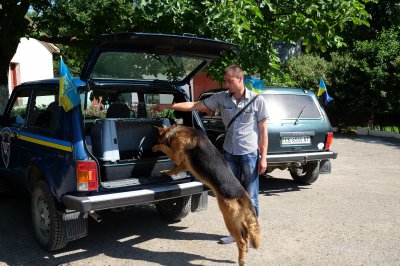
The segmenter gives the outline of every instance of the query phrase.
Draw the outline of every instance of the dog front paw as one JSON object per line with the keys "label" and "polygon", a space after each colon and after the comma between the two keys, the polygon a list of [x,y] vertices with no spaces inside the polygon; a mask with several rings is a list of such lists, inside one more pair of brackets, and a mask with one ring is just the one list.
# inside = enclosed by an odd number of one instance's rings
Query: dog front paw
{"label": "dog front paw", "polygon": [[158,143],[156,146],[155,144],[152,148],[152,151],[155,152],[161,151],[160,150],[160,146]]}
{"label": "dog front paw", "polygon": [[171,174],[171,170],[163,170],[159,172],[161,173],[161,174],[166,176],[170,176]]}

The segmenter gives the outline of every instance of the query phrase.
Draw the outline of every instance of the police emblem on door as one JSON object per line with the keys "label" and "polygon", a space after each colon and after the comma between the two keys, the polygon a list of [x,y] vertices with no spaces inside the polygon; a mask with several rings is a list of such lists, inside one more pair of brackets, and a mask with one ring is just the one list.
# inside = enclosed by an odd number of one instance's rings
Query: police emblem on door
{"label": "police emblem on door", "polygon": [[2,132],[1,143],[1,152],[4,164],[7,169],[8,167],[10,157],[10,153],[11,137],[11,130],[8,128],[3,128],[1,132]]}

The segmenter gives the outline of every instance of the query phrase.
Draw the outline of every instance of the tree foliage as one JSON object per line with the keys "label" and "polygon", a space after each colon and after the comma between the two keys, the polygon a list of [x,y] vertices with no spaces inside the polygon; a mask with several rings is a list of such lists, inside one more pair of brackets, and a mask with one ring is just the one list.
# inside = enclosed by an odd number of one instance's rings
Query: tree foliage
{"label": "tree foliage", "polygon": [[[400,26],[379,32],[376,39],[355,42],[352,47],[344,51],[331,53],[328,60],[316,55],[306,54],[298,58],[293,58],[286,63],[284,69],[286,80],[297,86],[308,88],[317,88],[320,77],[324,77],[329,94],[334,100],[327,110],[335,122],[351,123],[355,125],[365,126],[366,124],[395,125],[399,126],[400,98]],[[349,119],[349,115],[355,117],[355,119]]]}
{"label": "tree foliage", "polygon": [[316,90],[318,89],[319,82],[319,78],[324,78],[326,83],[329,84],[326,75],[329,64],[326,60],[317,55],[311,54],[304,54],[303,56],[296,58],[292,58],[286,62],[284,66],[283,71],[289,75],[292,81],[291,85],[303,88],[308,88]]}
{"label": "tree foliage", "polygon": [[400,73],[400,28],[381,31],[376,40],[360,41],[355,43],[355,48],[348,52],[332,54],[332,66],[330,75],[332,78],[332,85],[335,89],[335,93],[338,99],[338,105],[342,105],[346,109],[350,111],[365,112],[372,114],[377,113],[400,113],[400,81],[398,73]]}
{"label": "tree foliage", "polygon": [[400,2],[397,0],[379,0],[377,1],[372,1],[365,4],[365,9],[371,16],[370,25],[369,27],[365,26],[358,27],[354,25],[347,25],[343,33],[343,36],[346,42],[352,47],[352,44],[358,41],[362,41],[376,39],[382,30],[386,30],[391,28],[400,26]]}
{"label": "tree foliage", "polygon": [[[6,91],[7,83],[8,64],[16,50],[20,37],[34,37],[40,40],[54,43],[61,47],[61,52],[73,73],[78,75],[95,36],[105,33],[133,31],[182,34],[189,33],[202,37],[206,37],[237,43],[238,56],[227,55],[209,67],[209,72],[215,77],[219,76],[223,67],[231,63],[238,63],[251,75],[258,75],[267,81],[278,72],[279,60],[273,47],[273,41],[277,40],[291,43],[301,40],[307,51],[314,49],[323,51],[330,47],[340,47],[344,45],[341,31],[349,24],[368,24],[369,15],[365,10],[365,5],[376,0],[208,0],[96,0],[89,1],[72,0],[2,0],[0,7],[0,56],[2,63],[0,69],[0,91]],[[30,22],[25,16],[29,10]]]}
{"label": "tree foliage", "polygon": [[[2,111],[8,97],[8,76],[9,64],[17,49],[21,37],[23,37],[28,27],[29,21],[25,17],[26,14],[31,3],[31,1],[8,0],[10,1],[0,1],[0,111]],[[41,2],[40,0],[35,2]]]}
{"label": "tree foliage", "polygon": [[33,19],[38,29],[30,34],[42,40],[67,45],[74,57],[80,53],[72,48],[79,47],[79,51],[87,50],[87,46],[95,36],[104,33],[127,31],[155,32],[179,34],[190,33],[202,37],[212,38],[236,43],[239,56],[229,56],[222,59],[210,68],[211,73],[215,76],[220,73],[221,67],[229,63],[239,63],[251,74],[257,74],[266,79],[279,68],[279,60],[276,56],[272,44],[274,40],[290,42],[302,40],[307,49],[313,48],[324,50],[328,47],[344,45],[339,33],[347,23],[366,24],[369,16],[364,9],[364,4],[371,0],[328,0],[324,1],[314,0],[263,0],[259,1],[249,0],[149,0],[136,1],[122,0],[98,0],[92,1],[66,0],[53,0],[45,8],[37,9]]}

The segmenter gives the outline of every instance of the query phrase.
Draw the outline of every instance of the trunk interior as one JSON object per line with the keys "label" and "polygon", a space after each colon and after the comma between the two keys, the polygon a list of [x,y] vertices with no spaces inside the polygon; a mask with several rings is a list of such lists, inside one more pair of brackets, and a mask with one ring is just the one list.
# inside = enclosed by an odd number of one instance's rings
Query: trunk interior
{"label": "trunk interior", "polygon": [[92,152],[99,162],[100,166],[100,173],[102,182],[117,181],[125,180],[125,185],[144,185],[153,183],[160,179],[170,179],[160,174],[161,169],[162,170],[175,168],[173,162],[161,152],[152,152],[152,147],[157,144],[158,132],[155,127],[163,126],[164,120],[159,118],[104,118],[94,120],[90,130],[90,136],[86,136],[87,142],[90,144]]}
{"label": "trunk interior", "polygon": [[[163,113],[151,114],[151,107],[154,103],[154,99],[157,99],[158,103],[171,103],[179,98],[175,95],[169,94],[142,94],[134,92],[124,93],[117,96],[113,95],[112,99],[116,98],[119,100],[106,105],[102,111],[103,115],[90,111],[90,105],[87,109],[86,113],[91,112],[89,117],[84,120],[86,142],[88,149],[97,160],[99,162],[101,182],[104,187],[120,187],[136,185],[150,185],[158,183],[169,183],[191,177],[186,173],[182,173],[175,176],[166,176],[159,173],[163,170],[173,169],[175,165],[164,153],[152,151],[152,147],[158,143],[158,131],[156,127],[168,126],[178,120],[183,122],[183,124],[188,124],[190,116],[182,117],[176,112],[172,115]],[[125,100],[121,103],[121,99]]]}

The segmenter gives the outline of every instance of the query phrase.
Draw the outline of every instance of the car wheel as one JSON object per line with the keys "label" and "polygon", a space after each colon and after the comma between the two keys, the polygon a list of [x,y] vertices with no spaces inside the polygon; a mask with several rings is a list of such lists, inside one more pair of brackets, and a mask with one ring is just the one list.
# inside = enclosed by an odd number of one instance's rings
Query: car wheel
{"label": "car wheel", "polygon": [[182,219],[188,215],[190,213],[191,209],[191,196],[184,196],[186,197],[182,197],[170,199],[158,202],[155,204],[158,211],[165,219],[172,221],[178,221]]}
{"label": "car wheel", "polygon": [[301,184],[306,184],[304,185],[310,184],[316,181],[319,175],[319,168],[320,162],[318,161],[314,161],[316,162],[310,162],[308,163],[304,166],[295,170],[290,170],[290,173],[294,181]]}
{"label": "car wheel", "polygon": [[35,185],[32,193],[31,202],[31,211],[34,233],[38,242],[43,248],[49,251],[57,250],[65,247],[67,243],[63,220],[62,219],[62,214],[57,211],[54,198],[47,184],[43,180],[39,180]]}

